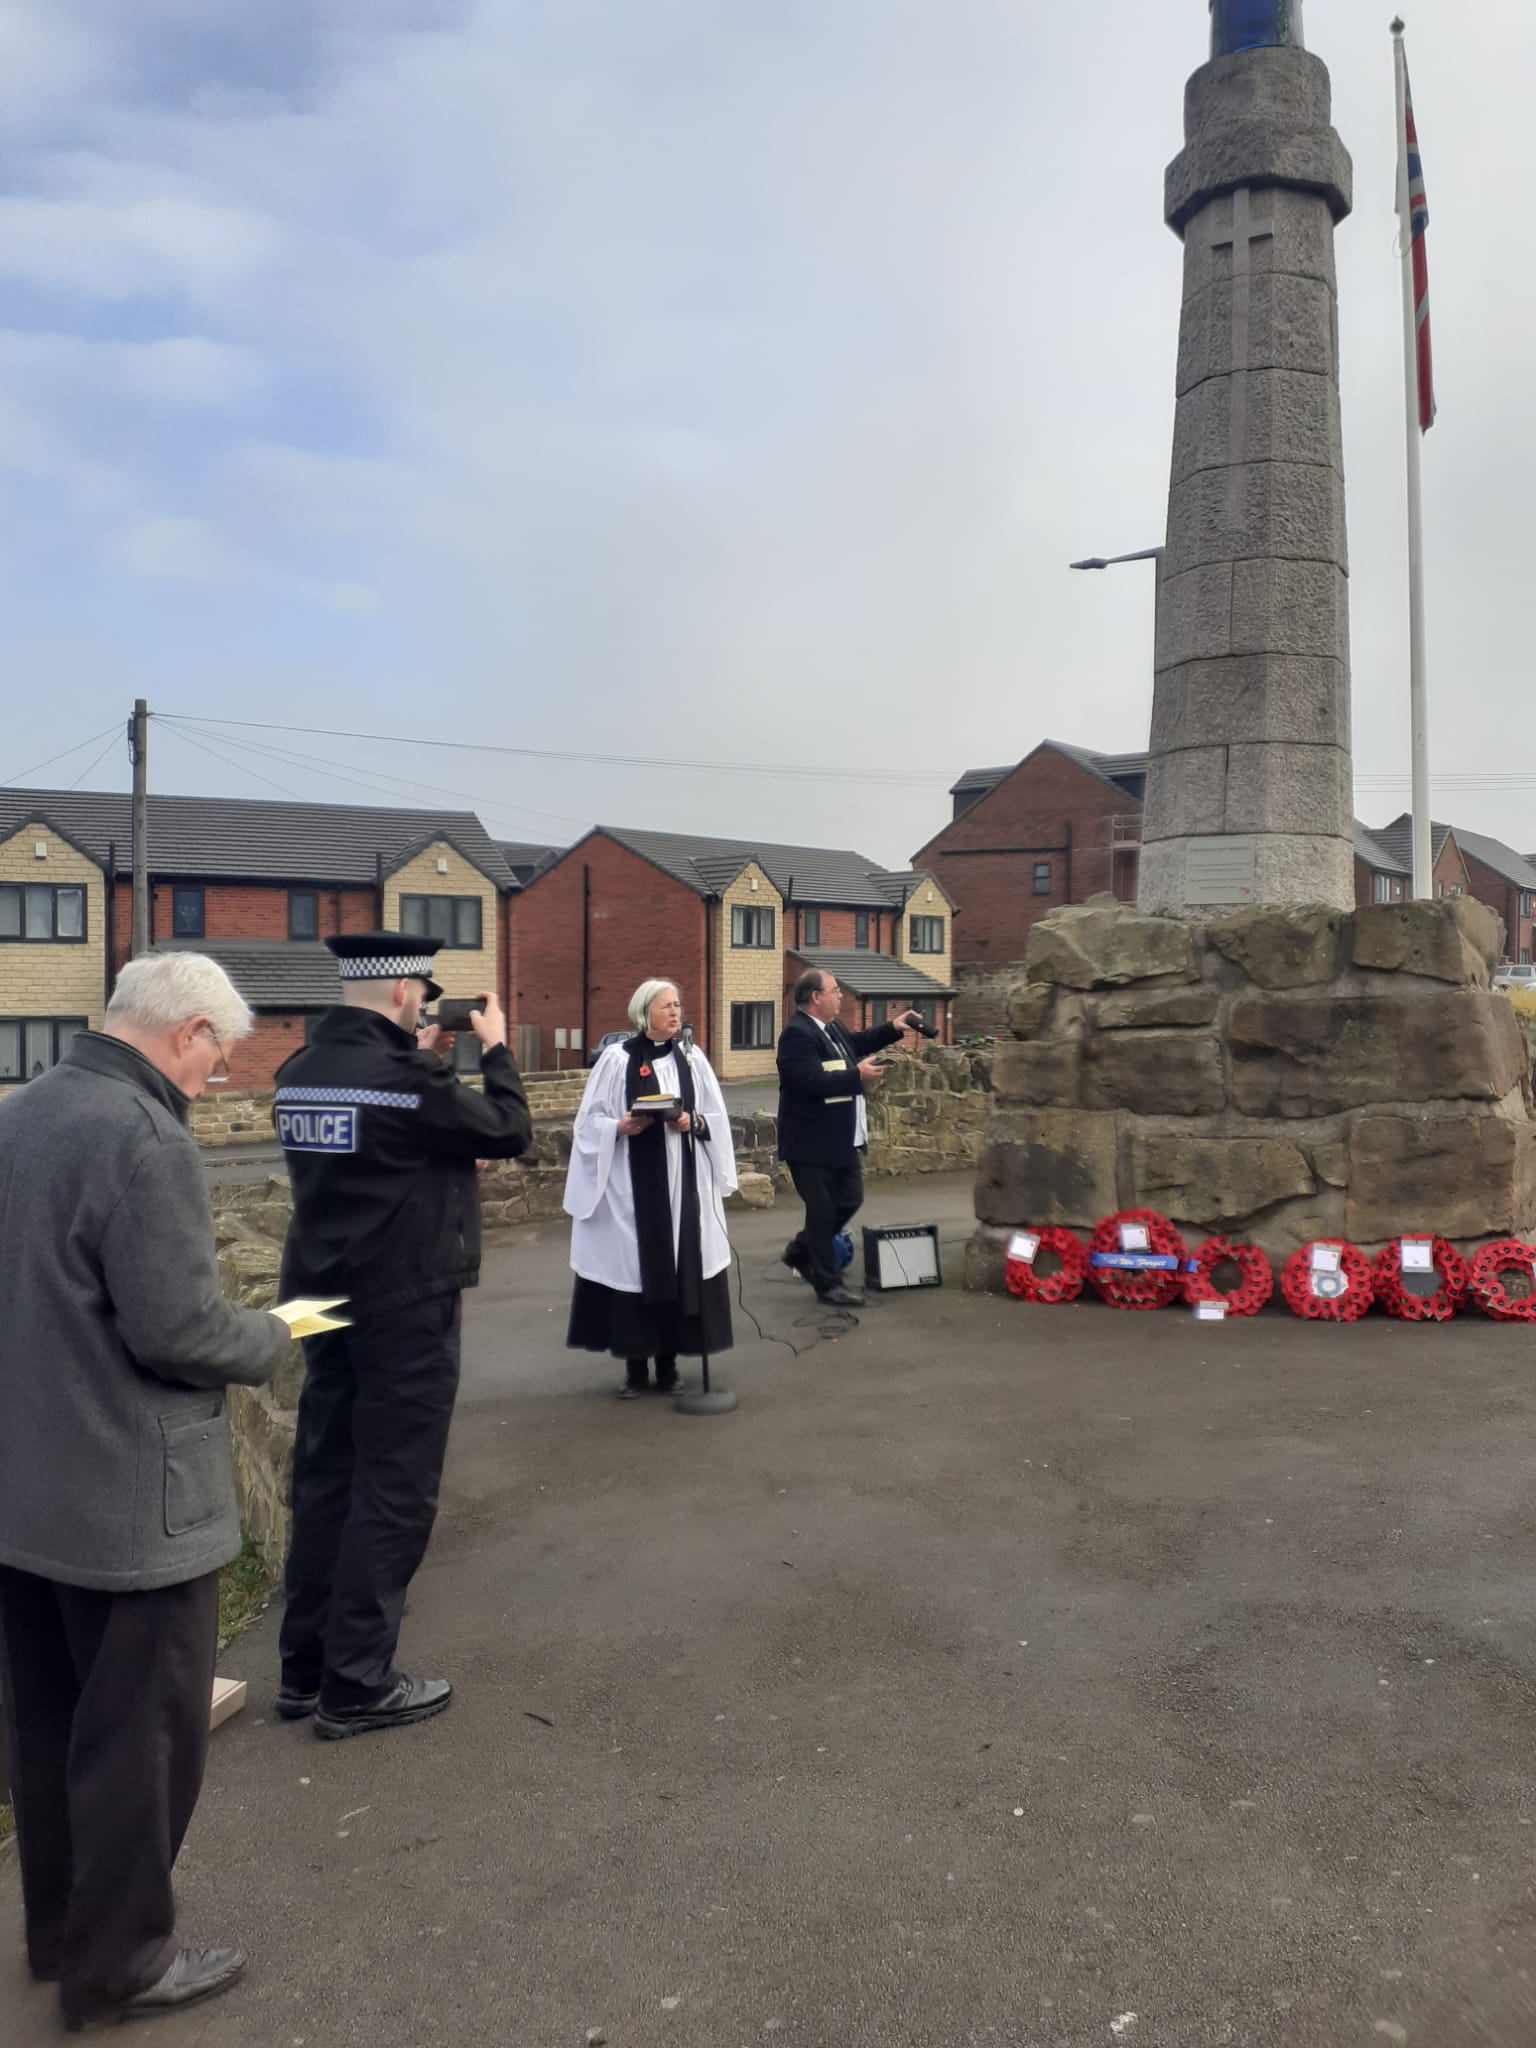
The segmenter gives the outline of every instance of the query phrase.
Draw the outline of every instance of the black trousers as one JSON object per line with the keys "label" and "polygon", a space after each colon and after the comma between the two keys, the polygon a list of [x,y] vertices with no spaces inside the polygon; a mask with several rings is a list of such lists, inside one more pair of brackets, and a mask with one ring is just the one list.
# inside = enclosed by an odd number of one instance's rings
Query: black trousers
{"label": "black trousers", "polygon": [[206,1761],[218,1625],[218,1573],[152,1591],[111,1593],[82,1589],[0,1567],[0,1680],[4,1693],[29,1961],[36,1978],[59,1981],[65,2020],[99,2017],[160,1978],[177,1952],[172,1870],[200,1791]]}
{"label": "black trousers", "polygon": [[845,1283],[835,1264],[834,1240],[863,1204],[862,1164],[856,1153],[850,1162],[835,1166],[789,1162],[791,1177],[805,1207],[805,1225],[786,1248],[786,1259],[806,1267],[818,1295]]}
{"label": "black trousers", "polygon": [[305,1340],[306,1376],[299,1407],[292,1482],[292,1534],[285,1576],[286,1607],[279,1642],[284,1682],[299,1692],[319,1691],[326,1707],[341,1708],[369,1702],[395,1682],[394,1658],[408,1587],[425,1554],[437,1509],[440,1481],[459,1377],[461,1296],[455,1292],[401,1308],[385,1319]]}

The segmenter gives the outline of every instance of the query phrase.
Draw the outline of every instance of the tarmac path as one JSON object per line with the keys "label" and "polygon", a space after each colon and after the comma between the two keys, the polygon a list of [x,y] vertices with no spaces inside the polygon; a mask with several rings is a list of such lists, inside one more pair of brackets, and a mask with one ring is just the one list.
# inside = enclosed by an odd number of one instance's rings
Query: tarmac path
{"label": "tarmac path", "polygon": [[[564,1353],[565,1234],[549,1224],[502,1236],[467,1307],[465,1377],[437,1531],[404,1628],[405,1668],[455,1679],[452,1710],[425,1727],[328,1746],[272,1719],[275,1618],[269,1614],[223,1661],[252,1685],[248,1709],[219,1732],[180,1875],[186,1933],[242,1940],[253,1958],[244,1984],[203,2009],[137,2028],[134,2048],[349,2048],[382,2043],[582,2048],[595,2028],[613,2048],[1206,2048],[1530,2048],[1536,2041],[1536,1635],[1529,1477],[1536,1394],[1532,1333],[1488,1325],[1313,1327],[1277,1313],[1235,1326],[966,1297],[953,1243],[943,1290],[871,1299],[856,1329],[799,1357],[745,1335],[719,1372],[743,1397],[736,1415],[707,1421],[610,1399],[616,1367]],[[734,1218],[748,1301],[770,1328],[805,1341],[809,1294],[771,1262],[791,1220],[783,1210]],[[24,1979],[14,1856],[0,1858],[0,2039],[13,2048],[59,2039],[50,1996]],[[963,1181],[876,1185],[866,1218],[941,1220],[950,1241],[968,1229]]]}

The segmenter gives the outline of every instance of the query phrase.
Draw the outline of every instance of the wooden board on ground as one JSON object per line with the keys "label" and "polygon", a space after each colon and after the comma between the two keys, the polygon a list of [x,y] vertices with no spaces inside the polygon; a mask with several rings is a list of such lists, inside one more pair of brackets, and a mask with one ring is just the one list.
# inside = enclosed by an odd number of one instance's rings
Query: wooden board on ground
{"label": "wooden board on ground", "polygon": [[216,1677],[213,1686],[210,1714],[210,1731],[215,1729],[242,1709],[246,1703],[247,1687],[246,1681]]}

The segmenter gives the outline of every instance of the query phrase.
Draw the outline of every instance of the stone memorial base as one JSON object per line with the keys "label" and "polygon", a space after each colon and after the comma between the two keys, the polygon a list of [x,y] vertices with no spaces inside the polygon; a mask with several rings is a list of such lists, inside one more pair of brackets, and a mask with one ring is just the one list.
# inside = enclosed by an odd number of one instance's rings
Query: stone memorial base
{"label": "stone memorial base", "polygon": [[1019,1226],[1055,1224],[1086,1230],[1116,1209],[1147,1206],[1171,1217],[1191,1244],[1216,1232],[1253,1239],[1277,1263],[1315,1236],[1342,1237],[1370,1251],[1402,1233],[1439,1233],[1464,1250],[1495,1234],[1528,1236],[1536,1227],[1536,1137],[1529,1052],[1510,1000],[1489,988],[1503,933],[1494,913],[1469,898],[1375,906],[1351,912],[1325,907],[1254,908],[1200,922],[1151,915],[1102,898],[1053,911],[1035,927],[994,1066],[996,1107],[979,1156],[967,1285],[1001,1289],[1007,1239]]}

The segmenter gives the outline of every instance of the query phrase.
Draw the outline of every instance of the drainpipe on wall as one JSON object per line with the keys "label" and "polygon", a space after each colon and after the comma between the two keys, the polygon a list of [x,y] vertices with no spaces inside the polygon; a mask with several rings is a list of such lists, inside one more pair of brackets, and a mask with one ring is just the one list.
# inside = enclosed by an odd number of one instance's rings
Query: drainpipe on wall
{"label": "drainpipe on wall", "polygon": [[704,974],[703,1025],[705,1037],[704,1051],[711,1064],[718,1067],[715,1022],[716,1002],[713,935],[711,904],[715,900],[707,897],[701,900],[701,911],[704,923]]}
{"label": "drainpipe on wall", "polygon": [[376,867],[376,880],[375,884],[376,904],[375,926],[378,930],[385,928],[385,894],[383,861],[381,852],[376,851],[375,861]]}
{"label": "drainpipe on wall", "polygon": [[590,1048],[588,1035],[589,1021],[590,913],[590,867],[584,862],[582,872],[582,953],[581,1008],[582,1064],[586,1063]]}
{"label": "drainpipe on wall", "polygon": [[117,869],[115,841],[109,841],[106,874],[106,913],[104,923],[105,962],[104,967],[104,988],[109,999],[115,983],[115,942],[117,911]]}

